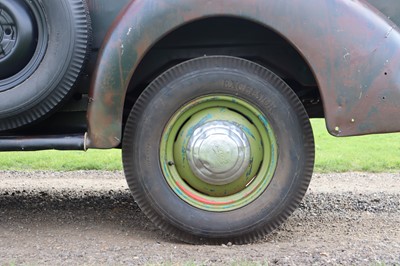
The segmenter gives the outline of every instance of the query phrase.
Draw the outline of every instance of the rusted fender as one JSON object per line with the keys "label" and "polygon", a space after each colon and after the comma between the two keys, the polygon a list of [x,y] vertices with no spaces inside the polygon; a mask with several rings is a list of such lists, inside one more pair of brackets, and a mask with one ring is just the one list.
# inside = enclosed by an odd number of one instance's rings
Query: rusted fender
{"label": "rusted fender", "polygon": [[212,16],[234,16],[254,21],[271,29],[282,35],[296,47],[311,67],[320,88],[329,131],[335,135],[341,136],[400,131],[400,83],[399,79],[400,45],[400,34],[395,25],[364,0],[286,0],[282,1],[268,0],[210,0],[206,1],[194,0],[135,0],[130,3],[114,24],[104,43],[99,56],[97,68],[92,84],[90,96],[91,100],[88,113],[89,133],[89,147],[100,148],[111,148],[120,144],[122,129],[121,125],[125,95],[130,79],[141,60],[152,45],[174,29],[192,21]]}

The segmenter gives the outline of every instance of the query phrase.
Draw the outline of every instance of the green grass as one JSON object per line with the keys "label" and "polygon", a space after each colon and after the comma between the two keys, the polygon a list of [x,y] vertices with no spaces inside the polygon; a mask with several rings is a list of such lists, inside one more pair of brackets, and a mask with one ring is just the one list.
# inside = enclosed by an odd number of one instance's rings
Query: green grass
{"label": "green grass", "polygon": [[316,152],[315,172],[336,172],[355,171],[378,172],[392,172],[400,170],[400,134],[385,134],[339,138],[331,136],[327,131],[325,125],[325,121],[321,119],[312,120],[312,124],[315,138]]}
{"label": "green grass", "polygon": [[112,150],[90,150],[86,152],[78,151],[48,151],[26,152],[12,152],[0,153],[0,170],[48,170],[63,171],[86,170],[122,170],[121,151],[116,149]]}
{"label": "green grass", "polygon": [[[316,145],[316,157],[315,172],[335,172],[356,171],[379,172],[391,172],[400,170],[400,134],[388,134],[341,138],[337,138],[329,135],[325,127],[324,120],[318,119],[312,121]],[[12,152],[0,153],[0,170],[51,170],[62,171],[85,170],[122,170],[121,155],[120,150],[91,150],[87,152],[71,151]]]}

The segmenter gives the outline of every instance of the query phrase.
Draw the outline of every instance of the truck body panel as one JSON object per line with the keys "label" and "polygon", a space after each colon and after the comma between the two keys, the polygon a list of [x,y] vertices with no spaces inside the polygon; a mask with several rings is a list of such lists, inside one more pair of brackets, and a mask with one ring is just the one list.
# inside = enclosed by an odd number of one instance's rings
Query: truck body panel
{"label": "truck body panel", "polygon": [[271,29],[283,36],[298,50],[308,63],[314,74],[318,84],[324,105],[326,119],[329,132],[338,136],[345,136],[384,132],[400,131],[400,125],[397,113],[400,111],[400,85],[397,74],[399,70],[399,59],[400,35],[396,25],[366,1],[331,0],[327,1],[248,1],[244,6],[242,1],[209,1],[205,3],[193,0],[156,1],[138,0],[130,3],[124,12],[117,18],[104,43],[98,59],[97,69],[92,81],[88,116],[90,147],[107,148],[117,146],[121,140],[122,109],[128,84],[140,61],[156,42],[170,32],[190,22],[216,16],[234,16],[253,21]]}

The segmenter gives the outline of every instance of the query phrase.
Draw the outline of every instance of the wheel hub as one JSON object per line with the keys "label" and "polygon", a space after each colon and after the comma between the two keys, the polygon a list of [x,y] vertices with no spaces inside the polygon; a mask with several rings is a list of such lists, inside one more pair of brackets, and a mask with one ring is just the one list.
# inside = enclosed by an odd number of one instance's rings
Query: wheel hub
{"label": "wheel hub", "polygon": [[2,0],[0,3],[0,67],[2,70],[0,74],[0,80],[9,78],[22,70],[29,62],[34,54],[37,43],[37,35],[36,22],[28,4],[20,0]]}
{"label": "wheel hub", "polygon": [[16,41],[15,24],[15,23],[11,16],[4,10],[0,8],[0,60],[10,54],[15,45]]}
{"label": "wheel hub", "polygon": [[243,175],[249,165],[250,157],[250,144],[245,134],[240,128],[231,122],[223,121],[214,121],[201,126],[195,130],[187,146],[187,152],[189,164],[194,174],[206,183],[217,185],[223,185],[228,184],[236,180]]}
{"label": "wheel hub", "polygon": [[227,96],[214,96],[210,95],[195,99],[178,110],[167,124],[160,145],[160,160],[164,175],[169,185],[181,198],[194,206],[207,210],[218,211],[227,211],[241,207],[256,199],[264,190],[270,181],[276,166],[276,147],[273,131],[262,113],[245,101],[235,97]]}
{"label": "wheel hub", "polygon": [[[0,43],[2,43],[3,39],[3,33],[4,33],[2,25],[0,23]],[[1,57],[1,52],[2,52],[0,49],[0,55]],[[3,10],[0,10],[0,15],[2,11]]]}

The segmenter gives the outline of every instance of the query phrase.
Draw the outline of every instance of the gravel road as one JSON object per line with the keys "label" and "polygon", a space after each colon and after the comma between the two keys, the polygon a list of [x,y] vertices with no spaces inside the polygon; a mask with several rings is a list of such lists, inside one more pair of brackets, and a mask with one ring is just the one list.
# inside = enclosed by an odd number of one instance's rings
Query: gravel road
{"label": "gravel road", "polygon": [[241,246],[230,245],[214,246],[197,246],[181,243],[162,233],[149,222],[134,203],[121,172],[82,171],[78,172],[22,172],[0,171],[0,265],[144,265],[164,264],[171,265],[307,265],[400,265],[400,174],[368,174],[364,173],[320,174],[314,175],[310,188],[300,207],[281,228],[265,239],[254,244]]}

